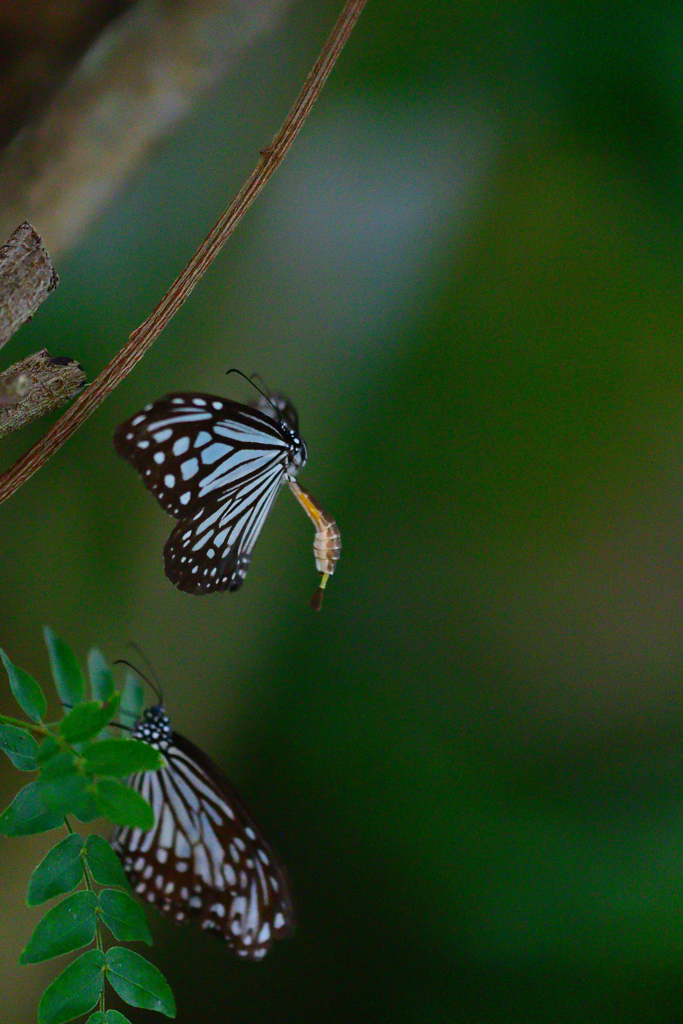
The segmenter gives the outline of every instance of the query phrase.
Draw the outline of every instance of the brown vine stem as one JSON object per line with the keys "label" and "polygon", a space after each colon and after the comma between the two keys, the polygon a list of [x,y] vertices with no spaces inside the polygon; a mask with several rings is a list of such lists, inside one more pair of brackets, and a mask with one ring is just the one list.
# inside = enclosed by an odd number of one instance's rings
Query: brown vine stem
{"label": "brown vine stem", "polygon": [[0,503],[4,502],[39,469],[58,450],[137,364],[185,301],[273,173],[281,163],[319,95],[365,5],[368,0],[348,0],[286,119],[270,144],[262,152],[254,169],[205,240],[147,319],[130,336],[127,342],[93,382],[47,432],[0,477]]}

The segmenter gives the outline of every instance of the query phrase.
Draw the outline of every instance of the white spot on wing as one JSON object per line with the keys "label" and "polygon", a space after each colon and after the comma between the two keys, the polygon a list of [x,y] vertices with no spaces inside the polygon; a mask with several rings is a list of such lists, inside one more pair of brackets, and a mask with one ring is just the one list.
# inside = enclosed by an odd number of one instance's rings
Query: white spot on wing
{"label": "white spot on wing", "polygon": [[197,458],[191,458],[182,463],[180,468],[183,480],[188,480],[195,476],[199,467]]}

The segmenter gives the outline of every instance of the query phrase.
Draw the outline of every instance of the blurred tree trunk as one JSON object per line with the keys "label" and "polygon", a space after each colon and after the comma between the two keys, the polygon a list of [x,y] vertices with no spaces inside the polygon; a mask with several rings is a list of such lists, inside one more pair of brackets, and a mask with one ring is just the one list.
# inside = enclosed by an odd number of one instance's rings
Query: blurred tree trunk
{"label": "blurred tree trunk", "polygon": [[249,48],[277,25],[281,15],[294,0],[250,0],[248,4],[227,0],[69,0],[34,0],[30,5],[16,0],[0,0],[0,182],[0,238],[7,238],[24,219],[33,222],[52,254],[58,254],[74,242],[158,141],[172,132],[200,99],[237,65]]}

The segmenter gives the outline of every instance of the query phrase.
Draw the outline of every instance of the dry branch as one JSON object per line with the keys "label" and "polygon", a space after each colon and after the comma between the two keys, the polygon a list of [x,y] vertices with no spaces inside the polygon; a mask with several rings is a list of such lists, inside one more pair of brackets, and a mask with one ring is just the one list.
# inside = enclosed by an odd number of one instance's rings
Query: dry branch
{"label": "dry branch", "polygon": [[58,278],[48,254],[43,245],[40,237],[28,221],[24,221],[12,234],[5,245],[0,248],[0,349],[12,336],[35,312],[38,307],[58,284]]}
{"label": "dry branch", "polygon": [[67,357],[51,357],[47,350],[43,349],[16,363],[0,373],[0,437],[21,427],[52,410],[67,403],[85,385],[86,375],[79,363]]}
{"label": "dry branch", "polygon": [[127,375],[148,350],[170,320],[181,307],[285,156],[324,86],[367,1],[363,0],[347,0],[333,29],[285,121],[269,146],[263,151],[254,169],[227,209],[187,265],[143,324],[132,333],[127,342],[88,388],[32,448],[0,477],[0,503],[4,502],[53,455]]}

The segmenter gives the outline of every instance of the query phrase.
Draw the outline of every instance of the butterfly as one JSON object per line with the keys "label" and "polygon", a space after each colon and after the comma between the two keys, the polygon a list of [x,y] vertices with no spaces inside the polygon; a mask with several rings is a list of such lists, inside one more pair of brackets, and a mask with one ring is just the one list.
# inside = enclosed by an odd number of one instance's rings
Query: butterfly
{"label": "butterfly", "polygon": [[219,934],[238,955],[257,960],[264,957],[273,940],[291,935],[294,927],[294,915],[285,872],[227,778],[214,762],[191,742],[171,729],[169,718],[160,704],[147,709],[132,729],[132,737],[151,745],[163,754],[167,765],[158,771],[138,772],[127,783],[150,803],[155,815],[155,826],[146,832],[132,827],[116,827],[111,840],[134,891],[179,924],[195,918],[203,928]]}
{"label": "butterfly", "polygon": [[255,541],[282,485],[286,481],[316,527],[314,555],[322,580],[310,604],[318,608],[329,576],[334,572],[342,542],[335,522],[294,479],[307,460],[307,448],[299,433],[297,412],[283,395],[262,393],[251,407],[212,395],[190,392],[169,394],[148,405],[117,428],[114,437],[115,450],[135,467],[164,510],[179,519],[164,548],[166,576],[181,590],[195,594],[239,589],[245,578]]}

